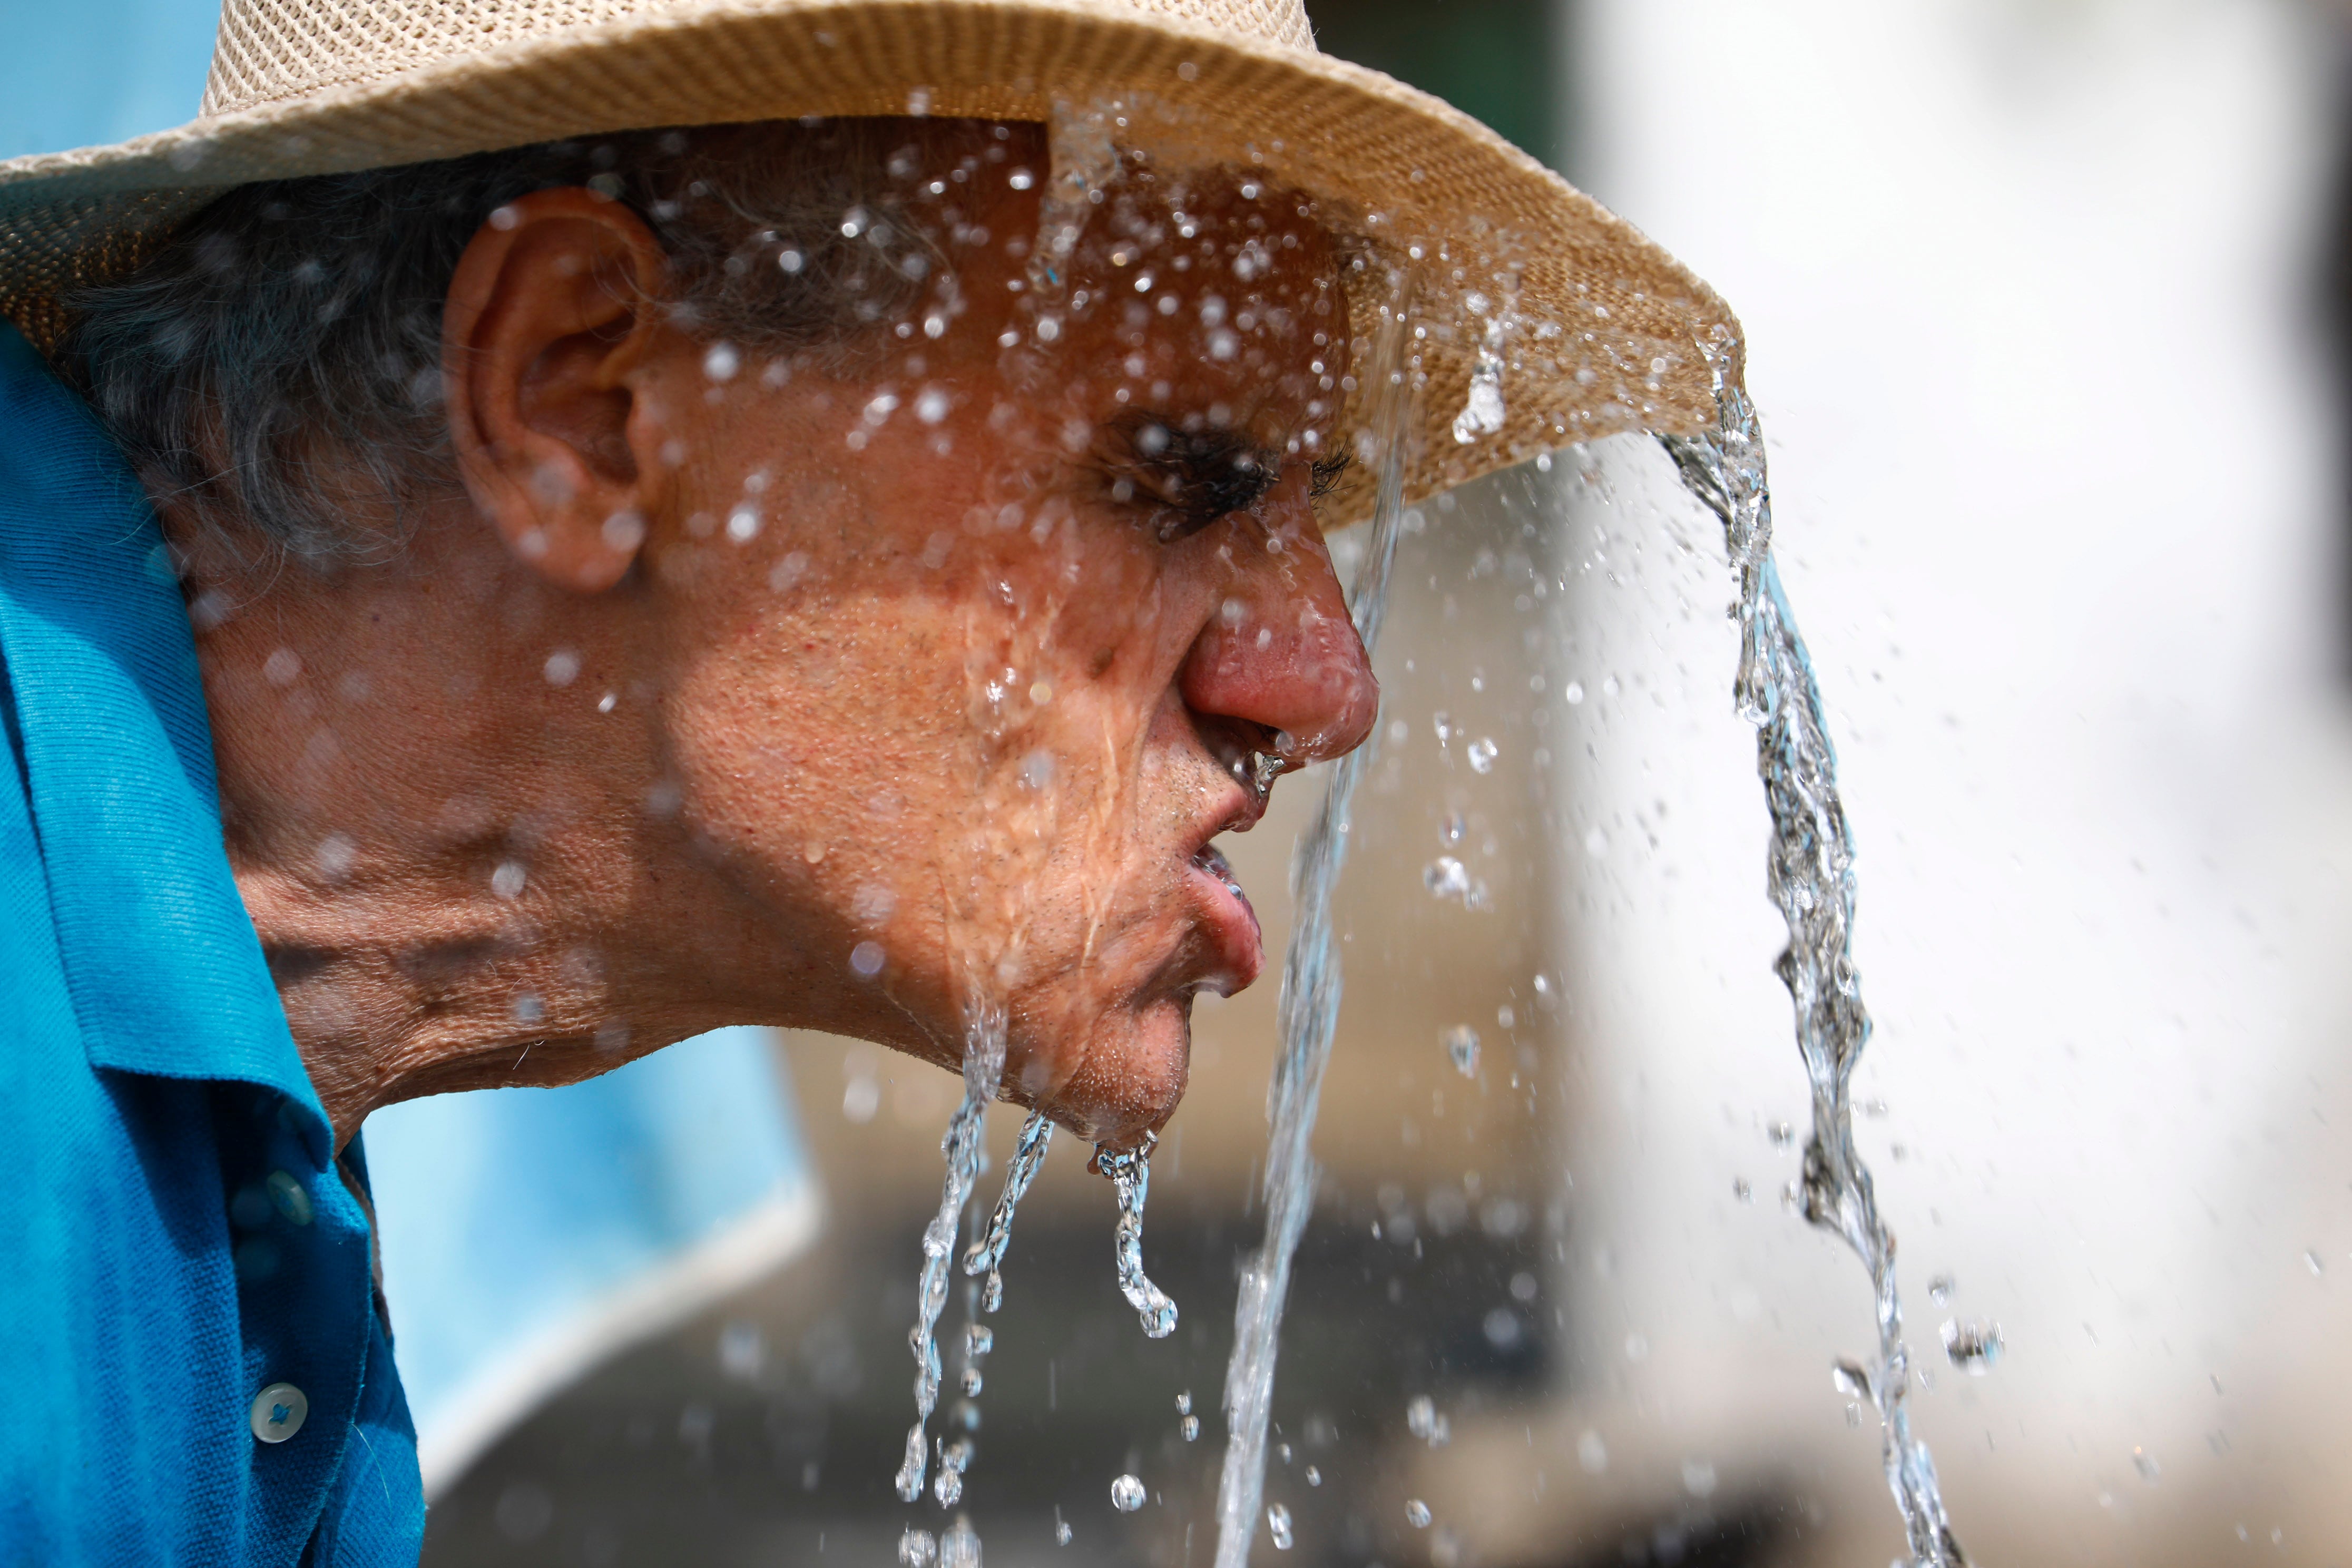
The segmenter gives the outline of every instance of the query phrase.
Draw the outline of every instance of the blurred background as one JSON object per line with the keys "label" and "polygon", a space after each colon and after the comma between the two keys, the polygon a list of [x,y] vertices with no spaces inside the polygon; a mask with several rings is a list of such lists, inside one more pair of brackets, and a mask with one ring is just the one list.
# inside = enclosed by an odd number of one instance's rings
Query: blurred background
{"label": "blurred background", "polygon": [[[1860,1140],[1897,1237],[1925,1436],[1962,1540],[1984,1564],[2352,1564],[2352,1086],[2340,1066],[2352,1017],[2352,555],[2345,390],[2352,384],[2352,16],[2312,0],[1313,0],[1322,45],[1436,90],[1542,155],[1689,262],[1741,311],[1773,460],[1781,567],[1821,676],[1860,851],[1859,963],[1878,1030],[1856,1081]],[[1736,650],[1720,540],[1644,445],[1618,441],[1423,506],[1403,542],[1381,669],[1387,708],[1340,901],[1348,998],[1316,1146],[1328,1173],[1290,1300],[1267,1494],[1297,1521],[1287,1552],[1259,1533],[1256,1562],[1400,1568],[1883,1563],[1902,1552],[1874,1431],[1830,1378],[1873,1341],[1861,1267],[1786,1209],[1808,1106],[1762,885],[1766,816],[1728,688]],[[902,1528],[944,1521],[889,1490],[911,1404],[906,1329],[955,1079],[851,1041],[742,1034],[687,1047],[591,1087],[427,1101],[371,1121],[391,1307],[434,1468],[431,1565],[890,1563]],[[1199,1013],[1192,1089],[1155,1160],[1146,1260],[1184,1311],[1174,1338],[1146,1342],[1112,1283],[1110,1191],[1059,1147],[1016,1228],[964,1501],[992,1563],[1207,1564],[1236,1257],[1255,1244],[1275,983]],[[211,12],[200,0],[15,4],[0,129],[8,153],[105,140],[183,119],[199,90]],[[1318,780],[1306,777],[1232,856],[1280,945],[1286,858]],[[1943,1323],[1998,1323],[2006,1353],[1979,1377],[1944,1358]],[[1485,897],[1440,900],[1423,875],[1452,855]],[[1116,1515],[1108,1482],[1141,1477],[1147,1505]],[[1444,1044],[1463,1025],[1481,1040],[1467,1077]],[[516,1237],[593,1237],[534,1258]]]}

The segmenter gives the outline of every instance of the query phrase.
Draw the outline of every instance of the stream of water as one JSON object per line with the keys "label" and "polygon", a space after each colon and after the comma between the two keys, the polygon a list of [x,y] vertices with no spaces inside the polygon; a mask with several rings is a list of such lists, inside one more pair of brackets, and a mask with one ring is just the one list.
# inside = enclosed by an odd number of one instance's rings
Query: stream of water
{"label": "stream of water", "polygon": [[1824,725],[1817,681],[1770,556],[1770,508],[1764,445],[1756,409],[1737,379],[1737,344],[1718,342],[1711,353],[1718,407],[1718,427],[1706,437],[1663,438],[1685,486],[1722,521],[1738,584],[1741,652],[1734,690],[1739,713],[1758,730],[1758,760],[1772,824],[1767,887],[1790,931],[1790,943],[1775,965],[1794,1003],[1797,1040],[1811,1084],[1812,1123],[1804,1155],[1801,1198],[1807,1221],[1843,1238],[1864,1262],[1872,1283],[1879,1346],[1874,1368],[1839,1367],[1839,1377],[1872,1401],[1881,1422],[1885,1468],[1917,1568],[1965,1568],[1968,1560],[1950,1527],[1927,1446],[1912,1436],[1907,1403],[1911,1377],[1895,1274],[1895,1241],[1877,1210],[1872,1177],[1853,1142],[1849,1084],[1871,1030],[1850,948],[1855,896],[1852,843],[1837,787],[1833,750]]}
{"label": "stream of water", "polygon": [[[1294,914],[1278,1008],[1279,1046],[1269,1097],[1270,1146],[1261,1189],[1266,1215],[1263,1244],[1243,1268],[1236,1308],[1236,1331],[1224,1388],[1227,1442],[1219,1484],[1216,1568],[1244,1568],[1261,1511],[1271,1395],[1280,1326],[1295,1252],[1307,1219],[1320,1173],[1309,1152],[1320,1091],[1334,1037],[1343,984],[1331,924],[1332,895],[1346,857],[1350,804],[1377,748],[1370,741],[1333,764],[1326,794],[1297,851],[1293,871]],[[1370,539],[1351,594],[1352,616],[1368,654],[1378,644],[1397,538],[1409,421],[1416,401],[1403,365],[1407,300],[1401,285],[1383,314],[1368,374],[1381,391],[1374,418],[1378,484]]]}
{"label": "stream of water", "polygon": [[[929,1459],[928,1420],[936,1405],[940,1378],[940,1363],[935,1330],[946,1300],[952,1249],[964,1208],[978,1175],[986,1110],[1000,1090],[1006,1047],[1006,1019],[1001,1006],[977,1006],[968,1023],[963,1070],[964,1094],[941,1142],[947,1167],[940,1203],[922,1237],[923,1264],[919,1277],[918,1321],[909,1333],[909,1344],[918,1368],[914,1387],[918,1416],[908,1435],[902,1465],[895,1480],[898,1497],[909,1502],[920,1496]],[[961,1464],[942,1472],[961,1477]],[[960,1494],[960,1479],[948,1489]]]}

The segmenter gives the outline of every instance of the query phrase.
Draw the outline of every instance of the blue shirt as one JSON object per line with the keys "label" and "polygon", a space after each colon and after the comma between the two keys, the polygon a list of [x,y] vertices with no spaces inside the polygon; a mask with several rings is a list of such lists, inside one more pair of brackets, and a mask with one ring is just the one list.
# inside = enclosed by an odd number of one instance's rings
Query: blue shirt
{"label": "blue shirt", "polygon": [[184,600],[149,503],[109,437],[18,334],[0,323],[0,1563],[414,1565],[425,1521],[414,1438],[376,1293],[357,1142],[340,1163],[225,855],[208,722]]}

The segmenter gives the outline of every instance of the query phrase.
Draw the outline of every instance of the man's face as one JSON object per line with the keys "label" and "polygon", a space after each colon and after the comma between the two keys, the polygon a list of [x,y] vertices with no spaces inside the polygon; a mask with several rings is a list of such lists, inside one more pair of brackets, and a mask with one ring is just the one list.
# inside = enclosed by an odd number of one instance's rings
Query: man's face
{"label": "man's face", "polygon": [[640,569],[661,610],[669,669],[656,700],[670,777],[660,802],[744,901],[714,916],[824,947],[841,982],[817,995],[766,996],[761,973],[720,975],[767,1016],[888,1041],[945,1064],[961,1059],[967,1009],[993,999],[1009,1014],[1008,1087],[1092,1137],[1130,1140],[1173,1110],[1185,1081],[1192,996],[1250,984],[1265,963],[1256,919],[1210,841],[1254,824],[1264,804],[1248,773],[1255,752],[1307,762],[1354,747],[1372,724],[1377,695],[1309,506],[1318,467],[1349,443],[1337,423],[1349,339],[1337,259],[1297,201],[1236,176],[1175,182],[1129,170],[1066,255],[1037,258],[1045,149],[1018,137],[993,161],[982,142],[942,139],[915,185],[939,184],[918,209],[951,263],[908,323],[844,369],[688,342],[656,359],[641,390],[641,416],[662,426],[672,469],[651,513]]}

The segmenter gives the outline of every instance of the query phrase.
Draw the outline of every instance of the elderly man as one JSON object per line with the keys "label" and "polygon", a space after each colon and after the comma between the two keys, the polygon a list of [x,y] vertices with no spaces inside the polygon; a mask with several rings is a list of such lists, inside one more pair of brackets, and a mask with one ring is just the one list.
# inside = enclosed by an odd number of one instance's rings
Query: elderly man
{"label": "elderly man", "polygon": [[[1377,693],[1317,526],[1318,495],[1361,510],[1350,455],[1391,458],[1412,489],[1612,425],[1694,423],[1708,396],[1693,335],[1728,318],[1667,258],[1475,126],[1383,79],[1322,59],[1283,5],[848,4],[562,8],[450,0],[410,11],[231,0],[203,121],[159,139],[0,168],[0,303],[28,334],[0,340],[0,703],[14,767],[0,771],[0,1079],[15,1110],[0,1275],[0,1539],[11,1562],[376,1563],[413,1559],[422,1521],[411,1433],[372,1279],[360,1123],[383,1103],[454,1088],[572,1081],[711,1026],[755,1021],[858,1034],[954,1067],[974,1026],[1003,1031],[1006,1091],[1098,1142],[1131,1147],[1171,1113],[1183,1089],[1190,998],[1249,984],[1264,963],[1255,919],[1212,841],[1256,821],[1274,773],[1344,753],[1370,731]],[[1453,303],[1381,377],[1459,404],[1482,351],[1486,390],[1388,447],[1361,426],[1372,321],[1411,269]],[[1504,410],[1495,379],[1510,337],[1553,340],[1549,380]],[[1089,110],[1049,140],[1043,74]],[[1159,154],[1131,105],[1163,94]]]}

